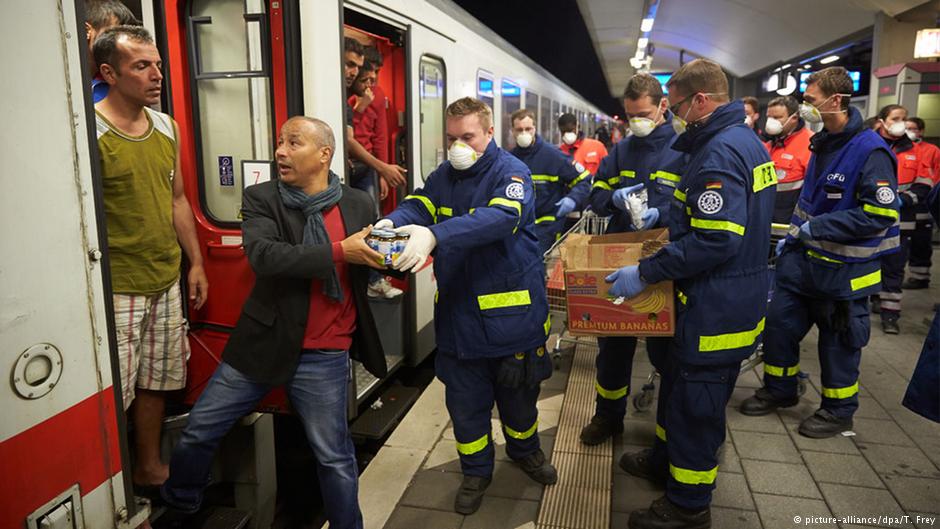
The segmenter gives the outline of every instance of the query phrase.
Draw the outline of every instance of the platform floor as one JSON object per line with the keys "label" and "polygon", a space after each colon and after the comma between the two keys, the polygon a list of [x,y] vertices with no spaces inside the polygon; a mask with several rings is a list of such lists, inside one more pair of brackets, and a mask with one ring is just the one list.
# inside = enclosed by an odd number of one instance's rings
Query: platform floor
{"label": "platform floor", "polygon": [[[860,407],[855,417],[854,435],[818,440],[801,437],[795,430],[800,420],[814,411],[820,400],[815,331],[802,343],[801,368],[810,375],[810,383],[800,405],[763,417],[744,417],[735,408],[760,385],[761,366],[740,376],[728,410],[728,433],[719,470],[712,511],[713,527],[720,529],[815,527],[940,527],[940,426],[905,409],[900,403],[929,327],[933,303],[940,301],[940,270],[935,266],[930,290],[906,291],[900,336],[883,335],[877,315],[873,315],[871,341],[863,351],[860,381]],[[452,512],[454,496],[461,479],[452,429],[443,402],[443,386],[435,379],[362,475],[360,497],[367,529],[375,529],[511,529],[536,527],[544,492],[507,459],[498,420],[494,419],[493,431],[497,446],[496,470],[480,511],[467,517]],[[625,421],[625,432],[614,440],[610,492],[610,528],[626,528],[629,511],[646,507],[663,492],[646,481],[627,475],[615,464],[621,453],[649,446],[654,438],[655,409],[637,413],[631,406]],[[539,403],[540,417],[539,433],[546,455],[552,452],[573,357],[565,356],[554,376],[544,383]],[[652,369],[644,354],[637,352],[631,389],[639,389]],[[814,517],[853,517],[855,523],[813,522]]]}

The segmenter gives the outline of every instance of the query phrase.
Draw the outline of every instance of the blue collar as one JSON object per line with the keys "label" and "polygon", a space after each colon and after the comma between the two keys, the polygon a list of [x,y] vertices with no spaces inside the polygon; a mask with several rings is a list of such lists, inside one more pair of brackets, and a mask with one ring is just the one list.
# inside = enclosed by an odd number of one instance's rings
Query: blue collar
{"label": "blue collar", "polygon": [[734,101],[717,107],[714,111],[701,126],[696,127],[681,134],[673,145],[674,149],[688,153],[698,150],[716,134],[722,130],[737,125],[744,126],[745,115],[743,102],[739,101]]}

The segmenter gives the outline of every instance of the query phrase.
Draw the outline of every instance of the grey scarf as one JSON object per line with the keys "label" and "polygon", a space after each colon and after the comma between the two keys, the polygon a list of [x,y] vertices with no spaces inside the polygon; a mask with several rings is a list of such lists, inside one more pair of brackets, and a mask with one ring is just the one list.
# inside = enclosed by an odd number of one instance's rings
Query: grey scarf
{"label": "grey scarf", "polygon": [[[322,211],[338,203],[342,196],[342,189],[338,176],[330,170],[327,189],[314,195],[308,195],[301,189],[288,185],[281,181],[278,182],[280,197],[286,208],[301,210],[306,218],[302,243],[306,245],[332,244],[324,223]],[[339,302],[343,302],[343,296],[335,266],[330,276],[323,281],[323,294]]]}

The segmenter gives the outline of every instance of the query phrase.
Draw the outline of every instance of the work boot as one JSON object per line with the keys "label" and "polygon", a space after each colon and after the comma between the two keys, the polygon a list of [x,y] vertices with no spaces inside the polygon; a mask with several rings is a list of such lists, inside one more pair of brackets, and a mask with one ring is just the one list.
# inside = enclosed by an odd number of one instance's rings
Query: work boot
{"label": "work boot", "polygon": [[898,320],[899,320],[899,316],[895,313],[883,313],[881,322],[882,324],[882,329],[885,334],[892,334],[897,335],[900,331]]}
{"label": "work boot", "polygon": [[799,397],[795,395],[791,397],[781,398],[777,398],[767,389],[762,387],[756,390],[753,396],[746,399],[741,403],[739,410],[742,414],[749,416],[761,416],[769,414],[779,408],[791,407],[797,405],[799,401]]}
{"label": "work boot", "polygon": [[667,475],[665,469],[654,468],[652,461],[652,457],[653,449],[646,449],[633,453],[625,452],[621,457],[619,461],[619,465],[621,469],[630,474],[650,481],[659,486],[665,487],[667,479]]}
{"label": "work boot", "polygon": [[841,418],[834,415],[829,411],[824,409],[818,409],[815,413],[801,422],[797,431],[803,436],[818,439],[829,438],[850,430],[853,428],[853,421],[852,417]]}
{"label": "work boot", "polygon": [[633,511],[630,515],[628,525],[629,529],[709,529],[711,525],[710,507],[697,511],[688,510],[674,504],[664,496],[652,502],[650,509]]}
{"label": "work boot", "polygon": [[930,283],[929,279],[923,279],[909,278],[902,284],[902,289],[906,290],[910,290],[927,289]]}
{"label": "work boot", "polygon": [[557,482],[557,472],[554,466],[547,461],[544,454],[540,448],[536,452],[516,461],[522,470],[533,480],[544,485],[551,485]]}
{"label": "work boot", "polygon": [[580,439],[583,444],[590,446],[597,445],[602,443],[614,435],[622,433],[624,428],[622,419],[616,420],[596,413],[592,418],[590,423],[581,430]]}
{"label": "work boot", "polygon": [[870,296],[870,302],[871,312],[875,314],[881,314],[881,304],[879,296]]}
{"label": "work boot", "polygon": [[478,510],[481,504],[485,490],[489,486],[491,479],[486,477],[469,475],[464,475],[463,480],[456,496],[454,508],[457,513],[467,515],[472,514]]}

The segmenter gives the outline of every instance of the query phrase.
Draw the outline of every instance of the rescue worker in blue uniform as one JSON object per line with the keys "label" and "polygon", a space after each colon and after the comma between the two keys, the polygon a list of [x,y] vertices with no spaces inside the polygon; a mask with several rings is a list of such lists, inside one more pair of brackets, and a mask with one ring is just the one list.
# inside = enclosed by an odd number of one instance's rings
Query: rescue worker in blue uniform
{"label": "rescue worker in blue uniform", "polygon": [[[623,101],[632,135],[618,142],[601,164],[593,182],[590,200],[592,210],[600,216],[611,216],[605,233],[615,233],[638,230],[626,207],[626,195],[645,188],[648,195],[648,209],[642,219],[642,229],[655,228],[664,221],[676,186],[680,180],[679,169],[684,155],[671,147],[677,136],[667,109],[668,103],[664,96],[661,84],[655,77],[644,73],[631,78],[624,91]],[[600,444],[610,437],[623,431],[623,422],[626,412],[633,361],[638,339],[630,336],[598,337],[599,354],[596,358],[596,405],[593,417],[580,433],[580,440],[587,445]],[[646,338],[646,348],[651,362],[657,370],[661,370],[670,339]]]}
{"label": "rescue worker in blue uniform", "polygon": [[539,243],[539,251],[544,254],[558,239],[564,230],[565,219],[568,214],[583,209],[590,191],[591,173],[578,163],[573,162],[557,147],[544,141],[542,137],[536,133],[534,113],[528,109],[519,109],[511,115],[512,129],[516,144],[511,153],[524,162],[530,170],[535,192],[535,228]]}
{"label": "rescue worker in blue uniform", "polygon": [[825,128],[811,138],[812,157],[786,239],[777,244],[780,254],[777,261],[774,294],[770,305],[764,345],[764,387],[742,403],[740,410],[744,415],[765,415],[778,408],[797,405],[800,342],[814,324],[819,328],[818,349],[821,367],[822,401],[819,410],[801,422],[798,433],[813,438],[829,438],[853,427],[852,417],[858,406],[858,381],[861,350],[868,342],[871,331],[867,297],[880,291],[883,256],[899,249],[899,199],[897,195],[896,162],[893,153],[877,134],[864,126],[861,114],[848,104],[853,85],[845,69],[833,66],[809,76],[800,114],[809,123],[825,122]]}
{"label": "rescue worker in blue uniform", "polygon": [[494,471],[494,450],[491,428],[492,406],[496,402],[506,439],[506,452],[530,478],[541,484],[553,484],[558,475],[539,447],[537,401],[541,382],[552,374],[551,360],[544,347],[549,325],[543,266],[534,227],[535,196],[529,170],[520,160],[498,147],[493,139],[492,113],[487,104],[468,96],[451,103],[445,111],[449,158],[426,178],[425,185],[406,197],[396,210],[375,225],[379,228],[391,228],[410,237],[393,268],[418,272],[431,254],[437,283],[434,323],[437,343],[436,374],[445,386],[446,405],[452,421],[464,478],[455,500],[455,511],[469,515],[477,510]]}
{"label": "rescue worker in blue uniform", "polygon": [[666,494],[647,509],[632,512],[629,519],[630,529],[710,527],[710,504],[718,469],[718,453],[725,437],[726,422],[725,409],[737,379],[741,361],[754,353],[763,332],[770,279],[767,261],[776,181],[774,166],[758,137],[744,123],[744,109],[741,101],[729,102],[727,78],[718,63],[699,58],[680,67],[667,84],[674,126],[680,134],[672,147],[689,155],[673,197],[676,209],[668,217],[670,243],[653,255],[608,275],[611,296],[635,297],[649,284],[672,279],[677,292],[676,331],[662,378],[658,406],[666,410],[658,450],[625,455],[622,461],[628,472],[657,481],[666,480]]}

